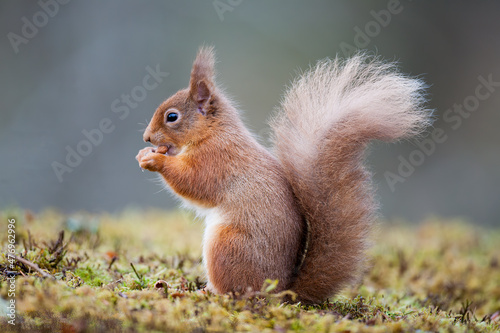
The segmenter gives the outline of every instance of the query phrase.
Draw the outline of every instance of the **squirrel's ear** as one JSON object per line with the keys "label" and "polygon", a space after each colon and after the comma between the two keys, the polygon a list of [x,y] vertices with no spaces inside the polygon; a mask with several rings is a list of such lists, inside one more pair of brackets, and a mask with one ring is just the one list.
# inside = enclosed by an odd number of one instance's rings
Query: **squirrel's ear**
{"label": "squirrel's ear", "polygon": [[198,105],[198,111],[204,115],[206,115],[208,110],[209,101],[215,90],[214,66],[215,60],[213,47],[201,47],[194,62],[191,73],[191,76],[189,88],[191,97]]}

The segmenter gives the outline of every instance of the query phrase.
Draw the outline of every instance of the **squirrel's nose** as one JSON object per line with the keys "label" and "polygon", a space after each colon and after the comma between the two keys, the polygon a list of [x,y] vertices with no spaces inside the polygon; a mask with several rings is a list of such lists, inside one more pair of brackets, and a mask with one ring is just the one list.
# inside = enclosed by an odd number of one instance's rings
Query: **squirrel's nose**
{"label": "squirrel's nose", "polygon": [[150,142],[150,133],[148,129],[147,128],[143,135],[143,138],[144,142]]}

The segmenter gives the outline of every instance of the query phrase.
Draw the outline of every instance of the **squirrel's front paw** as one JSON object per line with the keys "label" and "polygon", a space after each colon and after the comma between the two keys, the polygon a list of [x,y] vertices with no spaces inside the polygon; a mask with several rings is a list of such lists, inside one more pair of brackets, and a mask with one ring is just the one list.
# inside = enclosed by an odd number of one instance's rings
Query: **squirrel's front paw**
{"label": "squirrel's front paw", "polygon": [[137,162],[138,161],[141,168],[144,169],[155,172],[161,171],[163,167],[165,158],[166,156],[162,154],[156,153],[154,152],[154,148],[150,147],[145,148],[141,149],[136,157]]}

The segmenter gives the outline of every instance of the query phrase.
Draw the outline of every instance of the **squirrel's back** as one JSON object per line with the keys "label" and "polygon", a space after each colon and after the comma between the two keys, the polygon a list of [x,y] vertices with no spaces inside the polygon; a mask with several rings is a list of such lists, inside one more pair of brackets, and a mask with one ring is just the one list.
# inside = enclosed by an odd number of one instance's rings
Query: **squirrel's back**
{"label": "squirrel's back", "polygon": [[364,152],[368,142],[373,139],[389,141],[410,137],[421,132],[429,123],[430,110],[424,109],[423,82],[400,74],[394,65],[384,63],[375,58],[360,54],[344,61],[338,59],[322,61],[300,77],[291,85],[273,122],[275,152],[283,167],[308,223],[309,234],[306,256],[292,289],[298,294],[299,300],[308,303],[318,303],[333,295],[347,284],[354,281],[362,270],[369,232],[374,220],[377,205],[374,200],[370,174],[363,164]]}

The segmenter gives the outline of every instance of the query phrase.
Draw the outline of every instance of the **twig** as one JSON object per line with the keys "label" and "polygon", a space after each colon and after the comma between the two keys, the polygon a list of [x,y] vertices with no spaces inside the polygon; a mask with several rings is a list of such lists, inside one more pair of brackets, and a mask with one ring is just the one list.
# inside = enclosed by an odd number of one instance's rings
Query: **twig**
{"label": "twig", "polygon": [[111,259],[110,263],[108,267],[108,270],[110,270],[112,265],[113,265],[113,264],[117,259],[116,255],[115,257],[114,255]]}
{"label": "twig", "polygon": [[28,228],[28,242],[29,248],[26,250],[33,250],[33,247],[31,234]]}
{"label": "twig", "polygon": [[56,242],[51,244],[52,245],[49,250],[49,254],[50,252],[51,254],[61,252],[58,250],[62,250],[64,248],[63,244],[64,236],[64,230],[61,230],[57,239]]}
{"label": "twig", "polygon": [[133,270],[138,278],[139,283],[142,289],[143,288],[144,290],[145,286],[144,281],[142,275],[139,275],[139,274],[135,268],[133,264],[134,263],[130,263],[130,264],[133,269]]}
{"label": "twig", "polygon": [[55,277],[39,268],[40,267],[36,264],[24,258],[19,257],[15,255],[9,254],[7,254],[8,257],[12,257],[13,258],[17,261],[22,263],[32,268],[38,272],[44,277],[46,278],[48,277],[54,279],[55,279]]}
{"label": "twig", "polygon": [[142,276],[138,274],[138,273],[133,264],[134,263],[130,263],[130,264],[133,269],[133,270],[140,281],[141,279],[142,281]]}

